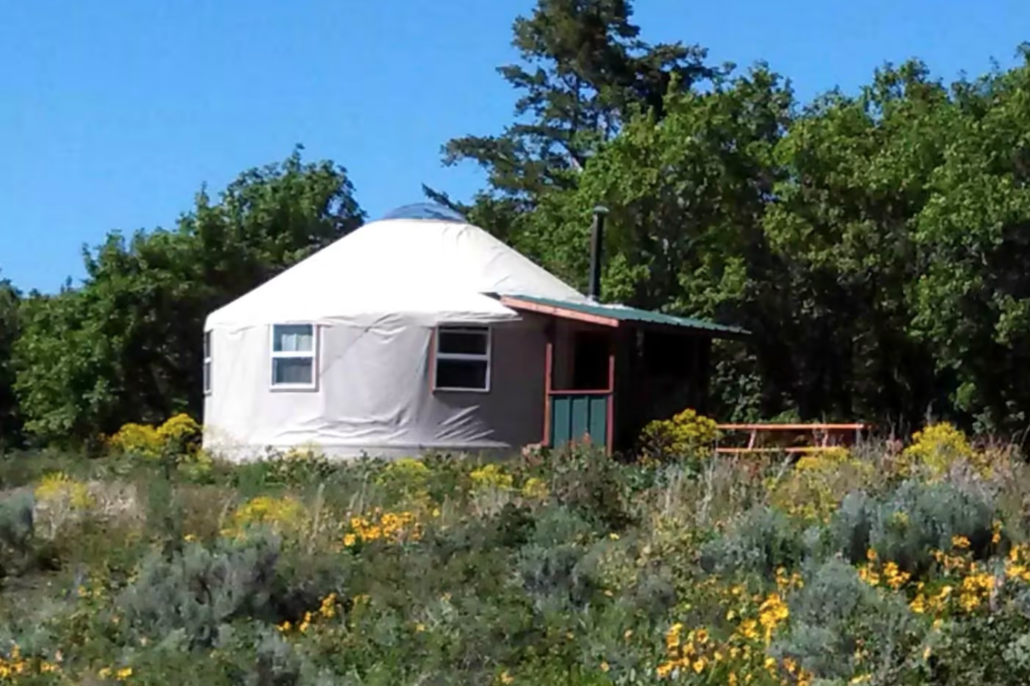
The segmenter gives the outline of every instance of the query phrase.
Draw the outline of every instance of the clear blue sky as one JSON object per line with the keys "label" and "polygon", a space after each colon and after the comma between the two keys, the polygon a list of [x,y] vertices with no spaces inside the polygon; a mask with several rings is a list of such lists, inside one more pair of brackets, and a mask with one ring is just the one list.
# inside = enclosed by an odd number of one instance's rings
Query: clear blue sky
{"label": "clear blue sky", "polygon": [[[475,168],[443,168],[438,149],[448,138],[469,133],[492,134],[509,121],[514,95],[494,69],[515,57],[510,45],[512,19],[532,9],[532,0],[306,0],[297,3],[268,0],[178,0],[171,2],[51,0],[9,1],[0,5],[0,270],[23,289],[56,290],[66,277],[81,278],[81,245],[99,243],[107,231],[172,226],[204,181],[215,192],[243,169],[282,159],[300,142],[307,159],[332,159],[348,168],[360,202],[372,219],[398,205],[420,199],[423,181],[466,199],[482,181]],[[792,80],[802,99],[838,85],[852,91],[883,63],[921,56],[943,78],[985,72],[993,58],[1008,66],[1020,41],[1030,40],[1030,4],[1024,0],[868,0],[861,2],[814,0],[691,2],[684,0],[637,0],[637,20],[649,41],[680,40],[708,47],[712,61],[732,60],[743,67],[761,59]]]}

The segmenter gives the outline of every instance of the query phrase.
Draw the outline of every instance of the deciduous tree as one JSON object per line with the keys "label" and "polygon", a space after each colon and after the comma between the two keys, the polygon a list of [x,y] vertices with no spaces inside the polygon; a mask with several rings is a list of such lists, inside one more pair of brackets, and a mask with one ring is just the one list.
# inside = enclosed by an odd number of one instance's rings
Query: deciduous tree
{"label": "deciduous tree", "polygon": [[187,411],[199,416],[202,400],[202,327],[206,315],[362,224],[363,217],[344,169],[329,162],[303,163],[298,150],[282,163],[242,173],[214,202],[204,190],[197,196],[194,209],[181,217],[175,229],[136,232],[129,239],[113,232],[101,246],[84,251],[87,276],[80,288],[68,288],[56,296],[33,298],[26,304],[22,335],[14,349],[18,372],[16,386],[29,430],[45,440],[86,439],[99,432],[111,432],[127,421],[160,422],[175,412]]}

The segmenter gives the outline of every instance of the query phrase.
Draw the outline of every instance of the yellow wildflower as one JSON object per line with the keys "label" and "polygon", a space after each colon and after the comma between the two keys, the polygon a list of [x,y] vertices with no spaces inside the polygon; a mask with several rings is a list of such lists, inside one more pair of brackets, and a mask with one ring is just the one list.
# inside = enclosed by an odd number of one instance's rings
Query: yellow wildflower
{"label": "yellow wildflower", "polygon": [[319,609],[319,613],[324,617],[328,619],[334,617],[336,613],[336,603],[337,597],[335,591],[324,598]]}

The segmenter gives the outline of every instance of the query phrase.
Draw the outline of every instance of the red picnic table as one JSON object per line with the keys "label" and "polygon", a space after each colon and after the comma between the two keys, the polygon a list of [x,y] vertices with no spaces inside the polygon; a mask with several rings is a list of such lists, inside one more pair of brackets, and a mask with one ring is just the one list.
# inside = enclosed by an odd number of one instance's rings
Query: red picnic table
{"label": "red picnic table", "polygon": [[[772,452],[799,453],[825,451],[837,446],[859,441],[863,432],[869,429],[870,425],[863,423],[754,423],[750,424],[719,424],[718,429],[722,432],[749,432],[748,447],[716,447],[716,453],[729,454]],[[757,447],[760,436],[773,436],[791,438],[792,433],[795,440],[802,437],[811,436],[813,444],[803,446],[791,445],[780,447]]]}

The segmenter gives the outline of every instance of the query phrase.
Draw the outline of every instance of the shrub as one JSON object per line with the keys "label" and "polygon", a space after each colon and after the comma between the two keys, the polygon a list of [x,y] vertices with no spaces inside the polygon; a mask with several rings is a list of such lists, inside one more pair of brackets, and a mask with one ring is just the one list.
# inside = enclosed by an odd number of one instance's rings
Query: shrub
{"label": "shrub", "polygon": [[231,537],[240,537],[254,527],[267,527],[277,534],[290,537],[298,535],[308,524],[308,514],[303,504],[295,498],[288,496],[283,497],[259,496],[249,500],[237,507],[231,516],[231,527],[222,533]]}
{"label": "shrub", "polygon": [[834,549],[845,553],[854,564],[863,561],[871,548],[881,559],[896,562],[903,570],[920,575],[932,565],[932,551],[949,549],[953,538],[964,537],[971,542],[973,550],[984,553],[990,545],[994,534],[995,505],[988,494],[960,488],[949,482],[926,483],[909,479],[877,500],[861,493],[850,494],[834,517],[831,527]]}
{"label": "shrub", "polygon": [[129,423],[122,426],[119,431],[108,440],[109,447],[117,453],[148,459],[156,459],[160,457],[163,446],[163,441],[155,427],[149,425],[134,423]]}
{"label": "shrub", "polygon": [[136,580],[118,596],[116,603],[131,630],[153,641],[180,632],[189,648],[211,647],[216,643],[221,626],[235,619],[252,617],[275,620],[269,610],[279,546],[275,538],[257,535],[239,543],[224,541],[211,550],[193,541],[168,557],[157,550],[144,559],[136,573]]}
{"label": "shrub", "polygon": [[856,459],[844,448],[836,448],[827,451],[802,457],[784,479],[776,483],[770,495],[773,505],[793,516],[797,516],[809,522],[826,522],[847,493],[866,484],[874,474],[873,466],[869,463]]}
{"label": "shrub", "polygon": [[321,482],[329,478],[335,470],[334,466],[326,456],[314,447],[301,447],[290,449],[283,453],[276,452],[264,461],[267,482],[294,486]]}
{"label": "shrub", "polygon": [[47,474],[35,489],[35,517],[43,536],[50,539],[54,538],[60,529],[68,524],[81,521],[90,514],[96,504],[96,498],[91,494],[89,484],[72,479],[62,472]]}
{"label": "shrub", "polygon": [[215,479],[215,461],[209,453],[203,450],[197,450],[186,454],[180,458],[177,465],[180,473],[190,482],[200,484],[213,483]]}
{"label": "shrub", "polygon": [[470,477],[474,488],[479,489],[486,489],[507,490],[512,488],[514,483],[513,476],[505,472],[501,466],[497,464],[492,463],[483,466],[471,472]]}
{"label": "shrub", "polygon": [[384,492],[387,498],[392,502],[420,503],[428,499],[427,485],[431,476],[430,470],[423,461],[412,458],[402,458],[388,463],[376,479],[376,483]]}
{"label": "shrub", "polygon": [[660,462],[674,461],[690,458],[705,458],[711,455],[713,446],[719,436],[716,421],[697,413],[694,409],[687,408],[670,419],[651,421],[643,430],[640,437],[641,455],[644,459]]}
{"label": "shrub", "polygon": [[704,544],[701,549],[701,563],[704,569],[717,573],[744,572],[757,572],[771,578],[778,567],[792,568],[802,560],[805,552],[802,536],[794,527],[787,516],[778,510],[765,506],[759,506],[749,510],[731,524],[723,535]]}
{"label": "shrub", "polygon": [[538,519],[529,540],[517,553],[515,564],[516,571],[525,589],[530,594],[557,602],[561,606],[580,606],[590,601],[600,590],[599,578],[601,574],[596,561],[588,559],[589,544],[596,536],[590,522],[574,513],[558,509],[548,509]]}
{"label": "shrub", "polygon": [[536,477],[529,477],[523,484],[520,490],[522,497],[528,500],[535,500],[540,501],[545,500],[549,497],[550,493],[547,483],[544,479]]}
{"label": "shrub", "polygon": [[904,596],[880,592],[860,579],[854,568],[840,559],[832,559],[809,570],[804,576],[804,584],[791,594],[788,604],[790,621],[786,633],[773,645],[772,653],[777,656],[793,658],[816,677],[827,679],[858,679],[857,683],[868,680],[872,671],[889,672],[901,666],[920,641],[925,629],[907,607]]}
{"label": "shrub", "polygon": [[921,670],[927,682],[942,686],[1001,686],[1030,683],[1030,622],[1024,613],[1006,612],[971,617],[961,622],[951,622],[944,626]]}
{"label": "shrub", "polygon": [[195,453],[199,448],[202,432],[201,426],[191,417],[183,412],[171,417],[155,431],[162,448],[181,454]]}
{"label": "shrub", "polygon": [[114,454],[130,458],[139,458],[145,461],[161,464],[168,476],[174,470],[180,470],[188,479],[199,482],[210,481],[213,470],[213,459],[201,450],[202,427],[187,414],[181,413],[171,417],[159,427],[134,423],[125,424],[107,442],[108,447]]}
{"label": "shrub", "polygon": [[949,422],[932,424],[913,434],[911,444],[905,448],[900,457],[900,466],[904,472],[909,473],[914,469],[923,468],[933,475],[938,476],[944,473],[958,460],[969,460],[973,458],[974,452],[965,435]]}
{"label": "shrub", "polygon": [[34,531],[34,500],[31,492],[24,490],[5,493],[0,499],[0,578],[24,565],[31,555],[32,538]]}
{"label": "shrub", "polygon": [[551,475],[551,494],[558,503],[570,508],[608,528],[621,529],[631,521],[626,495],[626,488],[621,467],[601,448],[586,442],[548,453],[546,466]]}

